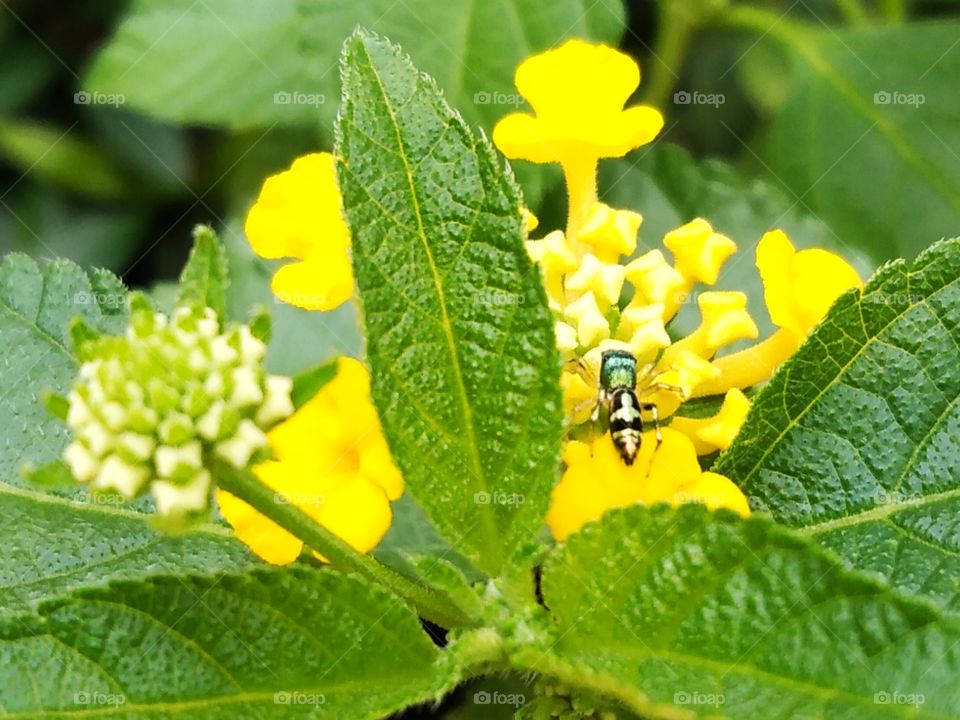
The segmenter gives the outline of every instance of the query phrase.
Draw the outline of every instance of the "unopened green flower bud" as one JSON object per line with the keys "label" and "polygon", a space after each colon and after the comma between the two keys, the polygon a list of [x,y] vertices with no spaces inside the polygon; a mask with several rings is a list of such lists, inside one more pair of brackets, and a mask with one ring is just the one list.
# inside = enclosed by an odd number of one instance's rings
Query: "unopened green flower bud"
{"label": "unopened green flower bud", "polygon": [[209,509],[212,479],[207,467],[214,456],[241,469],[268,457],[267,430],[293,412],[290,378],[268,375],[261,365],[267,348],[243,325],[222,329],[214,311],[178,308],[170,318],[153,311],[143,302],[134,305],[126,334],[85,340],[78,350],[83,363],[68,400],[67,423],[74,435],[63,456],[75,478],[97,490],[112,491],[132,499],[150,490],[160,515],[184,515]]}

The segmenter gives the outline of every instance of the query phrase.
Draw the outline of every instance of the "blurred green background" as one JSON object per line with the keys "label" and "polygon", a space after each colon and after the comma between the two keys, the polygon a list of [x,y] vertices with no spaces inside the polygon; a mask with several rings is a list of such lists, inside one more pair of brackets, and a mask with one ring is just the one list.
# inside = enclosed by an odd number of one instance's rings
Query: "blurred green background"
{"label": "blurred green background", "polygon": [[[70,3],[3,1],[0,27],[0,252],[20,250],[36,257],[67,256],[83,264],[109,267],[132,286],[152,288],[160,300],[185,260],[192,225],[208,221],[220,230],[233,260],[232,312],[242,316],[257,301],[270,304],[279,335],[269,361],[277,372],[301,369],[300,357],[360,352],[353,309],[321,316],[275,305],[266,291],[272,265],[251,256],[242,236],[242,219],[265,176],[285,168],[298,153],[329,148],[338,101],[337,55],[342,41],[358,24],[377,30],[403,45],[420,67],[436,76],[451,102],[470,122],[490,131],[497,118],[524,106],[511,83],[514,67],[524,57],[575,35],[618,45],[640,61],[644,75],[636,100],[655,103],[666,116],[665,130],[655,143],[602,167],[601,186],[606,201],[643,212],[642,247],[657,246],[664,232],[700,214],[737,241],[742,252],[725,268],[720,286],[749,288],[752,308],[764,324],[752,252],[763,231],[783,226],[798,246],[820,245],[840,251],[866,274],[888,258],[914,255],[939,238],[960,234],[960,4],[943,0],[779,0],[761,3],[685,0],[659,3],[641,0],[261,0],[80,0]],[[557,169],[516,162],[515,170],[545,231],[562,225],[564,198]]]}

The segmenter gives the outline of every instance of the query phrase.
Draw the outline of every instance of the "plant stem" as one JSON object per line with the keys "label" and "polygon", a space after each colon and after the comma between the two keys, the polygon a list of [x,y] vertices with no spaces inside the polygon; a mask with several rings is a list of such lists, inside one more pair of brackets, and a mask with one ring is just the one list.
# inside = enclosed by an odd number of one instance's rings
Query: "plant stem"
{"label": "plant stem", "polygon": [[698,14],[686,3],[673,0],[662,0],[659,4],[659,28],[649,72],[649,81],[646,85],[645,100],[656,108],[663,108],[668,104],[683,65],[687,49],[700,20]]}
{"label": "plant stem", "polygon": [[883,17],[888,23],[895,24],[902,24],[906,19],[906,4],[904,0],[880,0],[880,9]]}
{"label": "plant stem", "polygon": [[219,462],[213,471],[219,487],[235,496],[301,540],[312,549],[321,554],[338,570],[359,575],[391,590],[413,607],[420,616],[445,628],[463,627],[473,624],[470,618],[451,601],[436,590],[412,581],[368,555],[358,552],[294,505],[276,501],[276,493],[248,471],[240,471]]}
{"label": "plant stem", "polygon": [[761,36],[769,36],[789,46],[798,46],[802,44],[801,32],[804,26],[790,19],[759,7],[747,5],[734,5],[722,15],[722,23],[728,27],[738,28],[754,32]]}
{"label": "plant stem", "polygon": [[859,0],[836,0],[837,7],[846,22],[851,25],[858,26],[867,24],[869,20],[868,13]]}

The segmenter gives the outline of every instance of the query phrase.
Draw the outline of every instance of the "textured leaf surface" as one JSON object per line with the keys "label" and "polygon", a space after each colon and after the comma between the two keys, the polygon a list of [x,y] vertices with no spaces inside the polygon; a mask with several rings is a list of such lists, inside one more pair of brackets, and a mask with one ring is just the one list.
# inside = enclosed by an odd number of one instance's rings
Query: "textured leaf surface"
{"label": "textured leaf surface", "polygon": [[235,127],[258,127],[280,122],[316,123],[319,117],[332,124],[339,96],[337,60],[341,43],[359,25],[389,36],[411,50],[424,69],[434,74],[455,105],[465,110],[472,121],[491,123],[518,104],[512,82],[515,67],[525,56],[553,45],[565,37],[584,37],[616,43],[624,26],[621,0],[556,0],[547,4],[532,0],[495,0],[491,2],[416,0],[211,0],[139,0],[94,65],[85,85],[90,91],[121,93],[132,107],[171,121],[226,124]]}
{"label": "textured leaf surface", "polygon": [[6,257],[0,267],[0,356],[0,483],[23,485],[19,479],[21,466],[26,462],[38,466],[57,458],[66,442],[66,431],[62,423],[51,416],[40,402],[40,393],[45,389],[66,394],[78,370],[66,332],[72,317],[82,316],[93,329],[111,333],[120,332],[126,323],[126,290],[115,276],[105,271],[93,271],[90,275],[69,261],[56,261],[39,266],[26,256],[14,254]]}
{"label": "textured leaf surface", "polygon": [[66,329],[72,317],[80,314],[93,328],[110,333],[120,332],[126,324],[126,290],[115,276],[105,271],[85,272],[72,263],[60,261],[39,265],[22,255],[9,255],[0,267],[0,400],[0,544],[4,549],[0,563],[0,612],[20,610],[45,597],[62,594],[75,587],[99,584],[113,577],[135,577],[179,570],[195,571],[244,566],[252,560],[247,552],[220,529],[209,528],[189,537],[172,537],[152,531],[146,516],[111,504],[107,498],[91,498],[84,489],[57,488],[47,493],[21,479],[21,468],[26,462],[37,467],[58,458],[67,439],[64,425],[47,411],[39,398],[44,389],[66,394],[77,372]]}
{"label": "textured leaf surface", "polygon": [[257,561],[221,527],[209,527],[183,536],[173,536],[152,530],[147,517],[139,513],[103,504],[105,498],[91,499],[85,503],[13,488],[0,482],[0,544],[4,549],[0,561],[0,615],[23,611],[46,599],[62,595],[76,588],[104,584],[109,579],[246,567]]}
{"label": "textured leaf surface", "polygon": [[778,521],[802,530],[858,567],[881,573],[899,588],[929,596],[956,612],[960,606],[960,476],[960,240],[939,242],[910,265],[900,261],[883,267],[862,292],[845,294],[800,351],[759,394],[737,441],[718,461],[715,469],[737,481],[757,508],[769,510]]}
{"label": "textured leaf surface", "polygon": [[221,322],[226,321],[226,291],[229,284],[229,271],[225,251],[213,229],[208,226],[198,226],[194,231],[194,244],[187,263],[182,272],[177,293],[177,305],[182,306],[202,308],[209,307],[215,311]]}
{"label": "textured leaf surface", "polygon": [[954,20],[840,31],[817,25],[816,32],[787,31],[789,24],[763,28],[783,38],[792,51],[796,80],[770,131],[764,159],[771,171],[829,224],[839,236],[852,241],[862,240],[861,247],[876,254],[880,261],[900,256],[912,257],[932,240],[955,235],[960,225],[960,170],[956,150],[960,141],[960,95],[954,90],[960,67],[960,53],[955,52],[960,23]]}
{"label": "textured leaf surface", "polygon": [[553,666],[551,673],[607,690],[646,716],[820,719],[957,717],[960,706],[960,625],[956,619],[939,615],[932,607],[904,599],[876,581],[847,571],[827,553],[764,518],[743,521],[727,513],[715,516],[694,505],[675,511],[663,506],[652,509],[637,507],[609,513],[600,524],[591,524],[555,552],[543,570],[543,594],[557,624],[557,641],[546,653],[530,652],[530,662]]}
{"label": "textured leaf surface", "polygon": [[365,317],[374,396],[391,448],[411,491],[449,541],[488,572],[496,572],[516,542],[539,531],[557,465],[561,425],[557,360],[550,317],[540,280],[522,245],[519,192],[485,139],[476,137],[445,103],[432,80],[420,74],[394,46],[369,35],[357,34],[346,43],[343,63],[345,94],[338,136],[339,173],[345,209],[353,234],[353,260]]}
{"label": "textured leaf surface", "polygon": [[38,616],[25,616],[0,624],[0,665],[3,669],[0,704],[6,714],[36,717],[65,712],[77,717],[123,716],[129,718],[183,717],[198,718],[279,717],[381,718],[409,704],[435,698],[456,681],[453,669],[422,631],[415,616],[393,597],[360,581],[328,571],[266,570],[243,576],[169,577],[136,583],[114,583],[110,588],[88,591],[42,606]]}

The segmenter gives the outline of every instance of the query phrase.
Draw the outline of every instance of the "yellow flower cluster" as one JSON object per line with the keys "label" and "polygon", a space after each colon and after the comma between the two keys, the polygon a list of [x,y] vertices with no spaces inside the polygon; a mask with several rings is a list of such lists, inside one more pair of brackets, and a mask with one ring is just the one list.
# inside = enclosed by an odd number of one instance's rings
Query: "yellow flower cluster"
{"label": "yellow flower cluster", "polygon": [[657,248],[634,257],[642,216],[597,202],[596,171],[599,158],[621,156],[656,137],[664,122],[656,110],[642,106],[622,109],[639,82],[639,68],[631,58],[605,46],[572,41],[527,60],[517,69],[516,84],[536,113],[505,116],[494,130],[494,141],[509,158],[560,163],[566,178],[569,200],[567,227],[526,243],[531,258],[540,266],[556,322],[557,344],[568,363],[562,377],[566,408],[572,425],[589,422],[597,401],[601,359],[604,350],[627,350],[635,356],[641,371],[637,389],[642,401],[655,404],[661,419],[670,418],[686,398],[726,394],[718,414],[705,419],[674,417],[659,446],[652,432],[643,434],[639,456],[629,467],[620,460],[608,436],[588,442],[569,441],[564,455],[565,473],[553,496],[547,524],[560,540],[609,509],[639,502],[698,502],[750,514],[744,495],[728,478],[702,470],[696,456],[728,448],[750,408],[742,389],[766,379],[798,346],[843,290],[860,285],[860,277],[842,258],[822,250],[795,251],[783,231],[768,232],[758,245],[757,258],[770,317],[781,330],[749,349],[715,358],[717,352],[735,341],[758,338],[758,328],[746,310],[747,298],[742,292],[703,291],[696,295],[702,323],[692,334],[673,342],[666,327],[698,285],[714,286],[724,263],[737,249],[733,240],[715,231],[706,219],[696,218],[662,238],[672,262]]}
{"label": "yellow flower cluster", "polygon": [[[340,359],[337,376],[288,419],[269,432],[267,438],[276,459],[256,465],[253,471],[261,481],[275,491],[275,502],[295,505],[357,550],[365,553],[376,546],[388,529],[392,519],[390,503],[403,493],[403,479],[392,461],[375,409],[369,399],[369,376],[364,366],[354,359]],[[259,556],[275,565],[294,561],[303,550],[303,542],[229,493],[219,490],[217,496],[222,515],[233,527],[237,536]]]}

